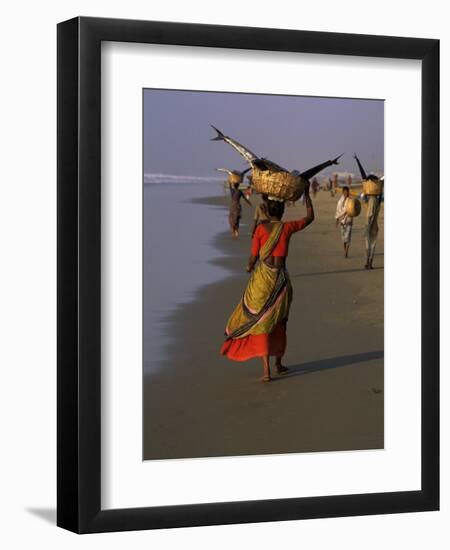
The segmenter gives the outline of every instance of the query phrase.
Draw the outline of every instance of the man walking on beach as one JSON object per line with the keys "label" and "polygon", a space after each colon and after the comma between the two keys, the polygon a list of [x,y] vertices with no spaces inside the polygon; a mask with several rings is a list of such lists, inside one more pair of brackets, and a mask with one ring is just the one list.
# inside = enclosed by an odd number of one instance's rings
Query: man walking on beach
{"label": "man walking on beach", "polygon": [[337,204],[336,213],[336,226],[340,223],[341,236],[344,246],[344,252],[345,258],[348,258],[348,254],[351,240],[352,226],[353,221],[351,217],[346,213],[346,204],[349,197],[349,187],[345,185],[342,189],[342,195],[339,200]]}
{"label": "man walking on beach", "polygon": [[328,183],[327,187],[330,192],[330,196],[333,197],[334,197],[333,182],[332,178],[328,178]]}
{"label": "man walking on beach", "polygon": [[366,224],[365,231],[366,259],[365,269],[373,269],[373,261],[378,232],[378,219],[381,203],[381,195],[370,195],[367,198]]}
{"label": "man walking on beach", "polygon": [[367,175],[359,159],[355,152],[354,157],[358,165],[363,183],[371,183],[375,186],[376,194],[365,194],[364,185],[363,188],[363,194],[367,208],[366,215],[365,238],[366,258],[365,269],[373,269],[373,261],[378,232],[378,219],[382,198],[382,189],[381,182],[384,182],[384,176],[380,178],[374,174]]}

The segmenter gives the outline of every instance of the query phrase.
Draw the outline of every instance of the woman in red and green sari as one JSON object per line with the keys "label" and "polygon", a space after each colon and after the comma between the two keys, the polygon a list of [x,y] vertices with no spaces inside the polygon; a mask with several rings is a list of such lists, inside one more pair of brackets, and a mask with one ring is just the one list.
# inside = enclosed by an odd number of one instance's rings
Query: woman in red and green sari
{"label": "woman in red and green sari", "polygon": [[261,357],[264,371],[262,381],[267,382],[271,380],[270,364],[269,360],[271,356],[275,356],[275,367],[277,374],[287,373],[288,369],[281,364],[286,347],[286,326],[293,294],[286,263],[290,238],[295,233],[307,227],[314,219],[314,212],[307,185],[305,193],[307,216],[297,221],[281,222],[284,211],[284,202],[269,199],[268,204],[269,220],[260,223],[255,231],[252,241],[252,248],[247,270],[251,275],[242,299],[233,312],[226,326],[225,341],[220,352],[231,360],[244,361],[254,357]]}

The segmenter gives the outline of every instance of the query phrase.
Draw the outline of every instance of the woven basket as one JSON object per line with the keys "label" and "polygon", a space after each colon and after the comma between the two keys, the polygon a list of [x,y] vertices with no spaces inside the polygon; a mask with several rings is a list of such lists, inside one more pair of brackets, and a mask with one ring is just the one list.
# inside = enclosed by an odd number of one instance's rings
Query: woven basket
{"label": "woven basket", "polygon": [[228,177],[228,183],[231,185],[239,184],[243,181],[243,177],[239,174],[231,173]]}
{"label": "woven basket", "polygon": [[275,172],[268,170],[262,171],[255,167],[253,167],[252,176],[252,186],[257,192],[270,195],[286,201],[295,201],[299,199],[305,190],[306,180],[299,176],[291,174],[287,172]]}
{"label": "woven basket", "polygon": [[364,182],[363,180],[363,190],[364,194],[369,195],[380,195],[382,192],[382,182],[380,181],[365,180]]}
{"label": "woven basket", "polygon": [[346,202],[345,204],[346,214],[350,217],[358,217],[361,211],[361,204],[359,200],[353,197],[349,197]]}

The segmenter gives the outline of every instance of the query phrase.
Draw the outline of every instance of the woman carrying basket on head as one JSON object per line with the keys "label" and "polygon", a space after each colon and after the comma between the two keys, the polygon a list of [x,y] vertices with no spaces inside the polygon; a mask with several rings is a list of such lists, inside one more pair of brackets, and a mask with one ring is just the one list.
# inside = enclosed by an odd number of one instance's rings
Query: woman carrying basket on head
{"label": "woman carrying basket on head", "polygon": [[[238,142],[213,127],[217,133],[214,141],[225,141],[241,154],[252,167],[252,185],[263,192],[261,182],[272,187],[273,191],[268,193],[267,207],[269,219],[258,224],[253,234],[251,254],[247,268],[251,275],[242,299],[233,312],[226,326],[225,341],[220,352],[231,360],[244,361],[254,357],[262,357],[264,373],[262,381],[267,382],[271,380],[269,358],[274,355],[277,374],[283,374],[289,370],[281,364],[286,347],[286,328],[292,297],[292,288],[286,266],[286,259],[291,236],[309,225],[314,219],[314,211],[309,193],[310,179],[326,167],[337,164],[339,157],[325,162],[301,173],[296,170],[290,172],[268,159],[260,158]],[[304,191],[307,216],[294,222],[281,222],[285,207],[284,200],[297,200]]]}
{"label": "woman carrying basket on head", "polygon": [[[364,267],[366,269],[373,269],[373,263],[379,228],[378,227],[378,217],[380,212],[382,196],[382,189],[384,182],[384,177],[380,178],[374,174],[367,175],[358,157],[354,154],[361,176],[363,183],[363,190],[367,208],[366,213],[365,238],[366,260]],[[368,187],[369,193],[366,192]]]}
{"label": "woman carrying basket on head", "polygon": [[269,220],[263,221],[257,226],[252,241],[251,255],[246,269],[251,275],[242,299],[233,312],[226,326],[225,341],[220,352],[231,360],[244,361],[254,357],[261,357],[263,362],[263,382],[271,381],[269,358],[275,356],[275,366],[277,374],[284,374],[288,369],[281,364],[286,347],[286,326],[293,295],[292,288],[286,266],[290,238],[295,233],[307,227],[315,218],[308,185],[305,193],[307,216],[297,221],[281,222],[284,211],[284,201],[267,200]]}

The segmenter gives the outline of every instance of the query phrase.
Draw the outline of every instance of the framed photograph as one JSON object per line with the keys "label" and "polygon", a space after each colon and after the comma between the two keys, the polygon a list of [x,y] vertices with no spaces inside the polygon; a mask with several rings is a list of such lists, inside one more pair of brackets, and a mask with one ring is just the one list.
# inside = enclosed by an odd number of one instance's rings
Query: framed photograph
{"label": "framed photograph", "polygon": [[81,17],[58,24],[58,526],[81,533],[439,510],[439,40]]}

